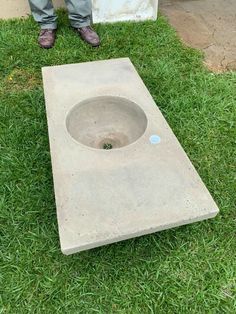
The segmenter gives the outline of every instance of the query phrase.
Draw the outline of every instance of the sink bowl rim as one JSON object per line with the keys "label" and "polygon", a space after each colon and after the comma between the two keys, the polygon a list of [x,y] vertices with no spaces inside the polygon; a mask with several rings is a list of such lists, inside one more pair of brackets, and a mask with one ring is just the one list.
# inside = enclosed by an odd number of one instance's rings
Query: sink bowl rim
{"label": "sink bowl rim", "polygon": [[[147,115],[145,111],[142,106],[135,101],[126,97],[122,95],[114,94],[105,94],[103,95],[99,95],[90,97],[86,97],[82,99],[78,102],[72,105],[67,111],[65,115],[64,124],[65,130],[68,137],[76,144],[84,148],[97,152],[113,153],[121,150],[130,149],[130,147],[136,144],[143,139],[146,135],[149,125],[149,120]],[[83,144],[82,142],[76,140],[70,133],[67,126],[68,117],[75,108],[81,104],[82,106],[85,101],[90,100],[101,98],[109,98],[109,97],[123,100],[133,104],[139,108],[142,112],[146,120],[146,126],[143,132],[137,139],[130,143],[124,146],[112,149],[107,149],[109,150],[97,148]]]}

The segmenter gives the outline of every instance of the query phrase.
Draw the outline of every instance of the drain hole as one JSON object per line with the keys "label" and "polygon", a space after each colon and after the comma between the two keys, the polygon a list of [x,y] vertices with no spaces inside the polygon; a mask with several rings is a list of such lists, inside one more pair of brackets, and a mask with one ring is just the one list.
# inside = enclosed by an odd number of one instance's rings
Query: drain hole
{"label": "drain hole", "polygon": [[104,143],[103,145],[103,149],[108,150],[112,149],[113,147],[111,143]]}
{"label": "drain hole", "polygon": [[114,134],[113,133],[109,133],[107,137],[99,138],[96,141],[94,146],[104,150],[113,150],[117,148],[119,148],[123,146],[122,144],[126,142],[126,139],[124,135],[118,133]]}

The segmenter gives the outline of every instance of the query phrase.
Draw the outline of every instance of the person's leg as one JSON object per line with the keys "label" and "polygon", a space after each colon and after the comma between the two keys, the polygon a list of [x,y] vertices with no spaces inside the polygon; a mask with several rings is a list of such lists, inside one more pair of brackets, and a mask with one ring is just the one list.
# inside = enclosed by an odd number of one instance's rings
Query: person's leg
{"label": "person's leg", "polygon": [[56,24],[57,17],[54,10],[53,5],[51,0],[29,0],[29,4],[31,9],[32,14],[35,20],[39,24],[41,29],[56,29],[57,27],[57,22]]}
{"label": "person's leg", "polygon": [[92,8],[92,4],[91,0],[65,0],[67,7],[69,15],[69,19],[72,27],[75,28],[85,27],[91,25]]}
{"label": "person's leg", "polygon": [[56,37],[56,33],[57,23],[56,24],[57,17],[54,10],[53,5],[51,0],[29,0],[29,4],[31,9],[32,14],[35,20],[39,24],[41,29],[38,40],[40,47],[48,49],[53,47],[55,42]]}
{"label": "person's leg", "polygon": [[91,28],[92,20],[92,4],[91,0],[65,0],[65,2],[67,6],[69,14],[69,18],[71,25],[77,32],[83,40],[84,40],[91,45],[95,47],[99,46],[100,42],[99,37],[95,31]]}

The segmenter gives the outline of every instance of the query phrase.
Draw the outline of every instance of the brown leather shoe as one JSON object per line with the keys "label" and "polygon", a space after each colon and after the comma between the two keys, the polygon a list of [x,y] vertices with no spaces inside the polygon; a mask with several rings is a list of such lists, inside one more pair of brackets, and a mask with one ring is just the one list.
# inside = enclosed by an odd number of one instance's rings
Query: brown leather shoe
{"label": "brown leather shoe", "polygon": [[55,42],[56,36],[56,30],[54,29],[41,29],[38,40],[38,42],[41,48],[43,48],[48,49],[53,47]]}
{"label": "brown leather shoe", "polygon": [[76,30],[79,34],[82,39],[89,44],[94,47],[98,47],[100,44],[100,40],[98,34],[90,27],[92,26],[87,26],[85,27],[77,28]]}

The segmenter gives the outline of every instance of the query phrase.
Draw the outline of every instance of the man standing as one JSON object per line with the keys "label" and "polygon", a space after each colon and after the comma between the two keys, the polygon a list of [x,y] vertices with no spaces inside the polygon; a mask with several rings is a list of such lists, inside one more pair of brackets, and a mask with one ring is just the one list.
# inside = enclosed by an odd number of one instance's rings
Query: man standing
{"label": "man standing", "polygon": [[[99,37],[95,31],[91,28],[92,16],[92,4],[91,0],[65,0],[66,5],[68,10],[70,23],[80,37],[89,44],[94,47],[99,46],[100,42]],[[29,2],[32,14],[36,22],[40,25],[41,29],[38,40],[39,45],[43,48],[49,49],[53,47],[55,42],[56,36],[57,22],[56,24],[57,17],[53,7],[52,0],[29,0]]]}

